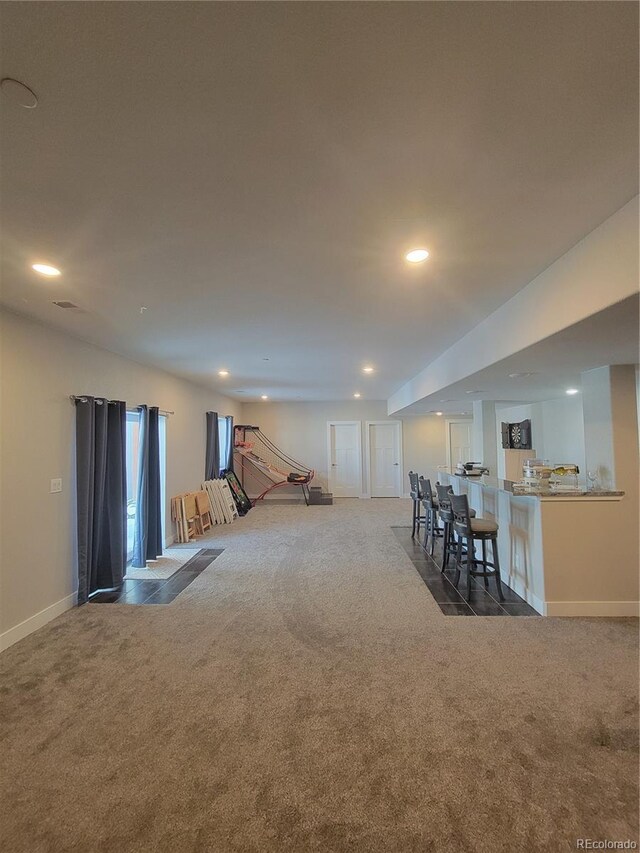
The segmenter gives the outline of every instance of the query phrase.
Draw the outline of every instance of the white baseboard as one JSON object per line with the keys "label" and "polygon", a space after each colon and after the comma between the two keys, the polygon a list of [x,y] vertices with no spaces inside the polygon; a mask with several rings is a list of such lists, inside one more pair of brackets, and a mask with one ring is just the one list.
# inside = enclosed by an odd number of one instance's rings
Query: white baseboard
{"label": "white baseboard", "polygon": [[511,577],[508,582],[512,589],[540,614],[549,617],[636,617],[640,616],[640,602],[625,601],[544,601],[528,591],[518,579]]}
{"label": "white baseboard", "polygon": [[75,606],[77,599],[77,594],[75,592],[65,598],[44,609],[38,613],[6,631],[0,634],[0,651],[4,650],[32,633],[63,613]]}
{"label": "white baseboard", "polygon": [[546,602],[545,615],[557,617],[638,617],[640,613],[640,602],[628,601],[558,601],[554,602]]}

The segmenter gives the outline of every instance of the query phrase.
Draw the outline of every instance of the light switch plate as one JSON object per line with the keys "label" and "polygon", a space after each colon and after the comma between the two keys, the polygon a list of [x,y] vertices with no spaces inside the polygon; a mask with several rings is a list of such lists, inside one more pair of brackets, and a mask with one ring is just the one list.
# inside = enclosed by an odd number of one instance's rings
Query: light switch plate
{"label": "light switch plate", "polygon": [[50,493],[58,493],[62,492],[62,478],[54,478],[56,479],[51,479],[50,484]]}

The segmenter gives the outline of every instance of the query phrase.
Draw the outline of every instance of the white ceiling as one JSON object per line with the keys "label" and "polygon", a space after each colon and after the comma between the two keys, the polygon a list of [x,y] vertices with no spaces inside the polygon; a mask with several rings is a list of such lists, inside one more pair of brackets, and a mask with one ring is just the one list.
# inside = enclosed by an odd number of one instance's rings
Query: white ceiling
{"label": "white ceiling", "polygon": [[[2,100],[2,303],[101,346],[248,399],[265,392],[273,399],[339,399],[360,391],[364,398],[384,399],[638,192],[637,5],[630,3],[42,3],[2,3],[2,76],[16,77],[35,89],[40,105],[31,111]],[[410,269],[402,260],[403,251],[420,243],[433,253],[426,265]],[[28,267],[37,259],[57,264],[65,274],[56,282],[39,278]],[[64,312],[50,303],[64,298],[83,309]],[[378,368],[370,378],[359,372],[365,362]],[[232,372],[225,381],[215,375],[222,366]]]}

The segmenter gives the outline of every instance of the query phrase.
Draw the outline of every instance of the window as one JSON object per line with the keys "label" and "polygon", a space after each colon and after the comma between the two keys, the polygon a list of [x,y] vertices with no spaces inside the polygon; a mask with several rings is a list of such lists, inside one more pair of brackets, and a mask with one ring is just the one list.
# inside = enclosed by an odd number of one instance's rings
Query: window
{"label": "window", "polygon": [[[127,411],[126,420],[126,474],[127,496],[127,562],[131,561],[133,555],[138,479],[139,445],[139,414],[138,410]],[[167,418],[164,414],[159,416],[159,424],[160,480],[161,486],[161,499],[163,510],[166,506],[166,494],[165,490],[166,478],[166,426]]]}

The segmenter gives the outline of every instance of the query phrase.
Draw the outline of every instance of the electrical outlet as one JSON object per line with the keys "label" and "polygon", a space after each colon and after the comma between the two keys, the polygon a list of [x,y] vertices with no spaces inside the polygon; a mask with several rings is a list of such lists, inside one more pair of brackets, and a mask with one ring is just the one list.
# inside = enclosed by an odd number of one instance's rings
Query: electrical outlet
{"label": "electrical outlet", "polygon": [[56,479],[51,479],[50,484],[50,493],[58,493],[62,492],[62,478],[54,478]]}

